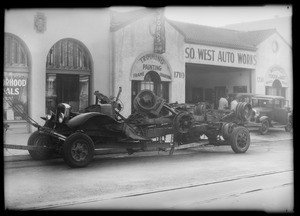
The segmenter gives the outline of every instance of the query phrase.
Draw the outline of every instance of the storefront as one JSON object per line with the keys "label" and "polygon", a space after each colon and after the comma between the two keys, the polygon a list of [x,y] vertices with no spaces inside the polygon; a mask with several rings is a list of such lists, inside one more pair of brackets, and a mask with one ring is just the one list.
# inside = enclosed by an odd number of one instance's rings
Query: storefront
{"label": "storefront", "polygon": [[[30,69],[31,61],[29,52],[27,47],[25,43],[20,38],[15,35],[11,34],[5,34],[5,43],[4,66],[4,78],[3,83],[5,95],[7,100],[11,101],[21,112],[27,113],[28,111],[29,98],[28,95],[28,88],[30,81]],[[28,132],[28,124],[19,113],[14,111],[7,101],[3,100],[3,117],[4,121],[8,123],[15,131],[20,132]]]}
{"label": "storefront", "polygon": [[[54,111],[56,105],[61,102],[68,103],[72,106],[72,111],[80,111],[89,105],[94,103],[94,91],[97,90],[105,94],[110,95],[110,49],[109,30],[110,26],[108,9],[91,10],[85,9],[72,10],[66,9],[51,10],[52,9],[12,9],[5,12],[5,53],[4,84],[6,96],[22,113],[29,116],[43,126],[44,122],[40,117],[49,114],[50,110]],[[4,107],[3,112],[4,120],[9,126],[7,133],[25,133],[32,132],[36,130],[33,126],[29,125],[23,117],[17,112],[4,100]],[[100,26],[101,28],[91,28],[91,26]]]}
{"label": "storefront", "polygon": [[[282,95],[293,104],[292,57],[291,48],[275,30],[265,30],[249,32],[242,32],[193,24],[176,22],[166,19],[163,9],[149,9],[145,8],[127,13],[113,12],[108,9],[87,10],[11,10],[6,12],[5,33],[5,57],[4,80],[5,91],[14,102],[32,118],[42,124],[40,116],[44,116],[60,102],[70,103],[74,111],[78,111],[94,103],[94,91],[98,91],[108,96],[117,96],[118,90],[122,87],[120,99],[125,106],[121,114],[127,118],[134,110],[132,103],[136,95],[143,89],[150,89],[157,95],[164,98],[167,102],[194,103],[201,101],[206,101],[216,105],[220,97],[225,93],[237,93],[241,92],[276,95]],[[31,132],[36,129],[31,127],[4,102],[4,120],[24,132]]]}
{"label": "storefront", "polygon": [[243,93],[252,92],[252,87],[251,82],[254,70],[257,62],[256,57],[256,52],[252,51],[232,49],[210,46],[190,44],[186,44],[185,52],[186,76],[186,88],[185,95],[187,103],[194,103],[206,101],[217,107],[219,98],[230,93]]}
{"label": "storefront", "polygon": [[47,56],[46,71],[46,113],[50,113],[50,110],[54,111],[57,104],[60,103],[67,103],[71,105],[73,111],[77,112],[84,109],[89,105],[90,85],[92,74],[92,60],[88,50],[84,45],[77,40],[73,39],[62,39],[52,46]]}
{"label": "storefront", "polygon": [[[168,102],[195,103],[202,101],[210,102],[216,107],[219,99],[223,94],[246,93],[252,93],[278,95],[284,96],[292,105],[292,84],[291,49],[275,30],[265,30],[249,32],[235,31],[168,20],[162,15],[163,11],[147,9],[129,13],[126,20],[124,14],[118,18],[118,13],[114,14],[111,21],[113,28],[111,28],[114,48],[112,62],[115,75],[113,82],[115,92],[120,85],[132,94],[125,93],[121,96],[132,103],[136,94],[143,89],[151,89],[158,95],[164,97]],[[155,61],[143,64],[141,59],[147,56],[158,56],[169,64],[161,74],[162,66]],[[162,52],[157,52],[155,45],[157,35],[162,39],[164,48]],[[125,113],[129,115],[133,108],[124,108]],[[280,46],[281,52],[277,51]],[[161,30],[158,34],[157,29]],[[169,75],[164,77],[161,75]]]}
{"label": "storefront", "polygon": [[[137,58],[133,65],[130,77],[132,89],[131,92],[131,104],[133,104],[133,101],[138,92],[143,91],[141,90],[147,89],[153,91],[157,96],[162,97],[168,102],[169,100],[169,85],[172,80],[171,71],[170,67],[168,63],[164,58],[164,57],[158,54],[152,53],[147,53],[149,54],[144,54]],[[132,107],[132,113],[133,111],[133,105]]]}

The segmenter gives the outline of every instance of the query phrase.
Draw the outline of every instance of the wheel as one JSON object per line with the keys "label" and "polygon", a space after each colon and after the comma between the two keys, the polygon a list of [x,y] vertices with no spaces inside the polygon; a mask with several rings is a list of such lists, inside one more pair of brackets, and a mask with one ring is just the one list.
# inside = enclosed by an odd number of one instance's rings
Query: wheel
{"label": "wheel", "polygon": [[191,128],[194,121],[194,120],[193,116],[190,113],[184,112],[177,114],[174,119],[174,125],[176,132],[183,133],[188,133]]}
{"label": "wheel", "polygon": [[291,132],[291,126],[288,125],[284,127],[286,132]]}
{"label": "wheel", "polygon": [[[28,140],[27,145],[30,146],[40,146],[49,147],[51,144],[51,137],[47,135],[43,134],[38,131],[35,131],[35,132],[31,134]],[[53,151],[45,150],[28,150],[29,153],[33,160],[44,160],[48,159],[53,158],[55,154],[54,153]]]}
{"label": "wheel", "polygon": [[288,123],[285,127],[285,131],[288,132],[292,132],[293,128],[292,116],[293,115],[289,116],[288,121]]}
{"label": "wheel", "polygon": [[236,153],[243,153],[247,151],[250,145],[250,135],[248,129],[247,129],[244,127],[239,126],[235,128],[234,128],[232,133],[231,134],[230,141],[232,150]]}
{"label": "wheel", "polygon": [[63,145],[63,158],[66,164],[73,168],[85,167],[86,166],[90,163],[93,158],[94,154],[94,143],[91,138],[87,135],[82,133],[77,132],[72,134],[65,140],[65,141]]}
{"label": "wheel", "polygon": [[264,135],[268,132],[269,128],[269,124],[268,120],[264,120],[264,122],[263,120],[259,129],[259,132],[263,135]]}

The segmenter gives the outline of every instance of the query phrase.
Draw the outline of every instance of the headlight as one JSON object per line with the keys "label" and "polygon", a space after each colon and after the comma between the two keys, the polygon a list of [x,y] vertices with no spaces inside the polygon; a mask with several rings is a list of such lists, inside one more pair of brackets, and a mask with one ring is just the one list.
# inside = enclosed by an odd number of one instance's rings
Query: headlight
{"label": "headlight", "polygon": [[256,110],[253,110],[255,115],[253,116],[258,117],[260,114],[260,112]]}
{"label": "headlight", "polygon": [[49,114],[47,115],[46,116],[46,120],[48,120],[48,122],[51,118],[51,115]]}
{"label": "headlight", "polygon": [[62,113],[60,113],[58,119],[59,123],[62,123],[64,120],[64,114]]}

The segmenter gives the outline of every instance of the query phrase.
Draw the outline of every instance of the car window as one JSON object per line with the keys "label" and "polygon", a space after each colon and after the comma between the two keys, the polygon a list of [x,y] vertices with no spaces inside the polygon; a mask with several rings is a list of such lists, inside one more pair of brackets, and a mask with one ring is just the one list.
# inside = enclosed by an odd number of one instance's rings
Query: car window
{"label": "car window", "polygon": [[283,100],[275,100],[275,108],[280,108],[284,107],[285,103]]}
{"label": "car window", "polygon": [[252,106],[255,107],[264,107],[271,108],[273,107],[272,100],[262,99],[254,99],[256,98],[252,99]]}

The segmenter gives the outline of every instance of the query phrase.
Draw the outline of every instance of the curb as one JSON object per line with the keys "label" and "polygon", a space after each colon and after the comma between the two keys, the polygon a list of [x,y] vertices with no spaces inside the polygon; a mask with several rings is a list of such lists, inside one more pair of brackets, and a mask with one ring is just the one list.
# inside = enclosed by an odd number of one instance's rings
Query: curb
{"label": "curb", "polygon": [[[4,156],[4,162],[22,161],[33,160],[29,154],[25,155],[8,155]],[[267,140],[255,139],[251,140],[251,143],[267,142],[282,141],[293,140],[293,138],[287,138],[283,139],[271,140]],[[54,159],[61,158],[59,157],[54,157],[56,158],[52,158]],[[51,160],[50,158],[49,160]]]}

